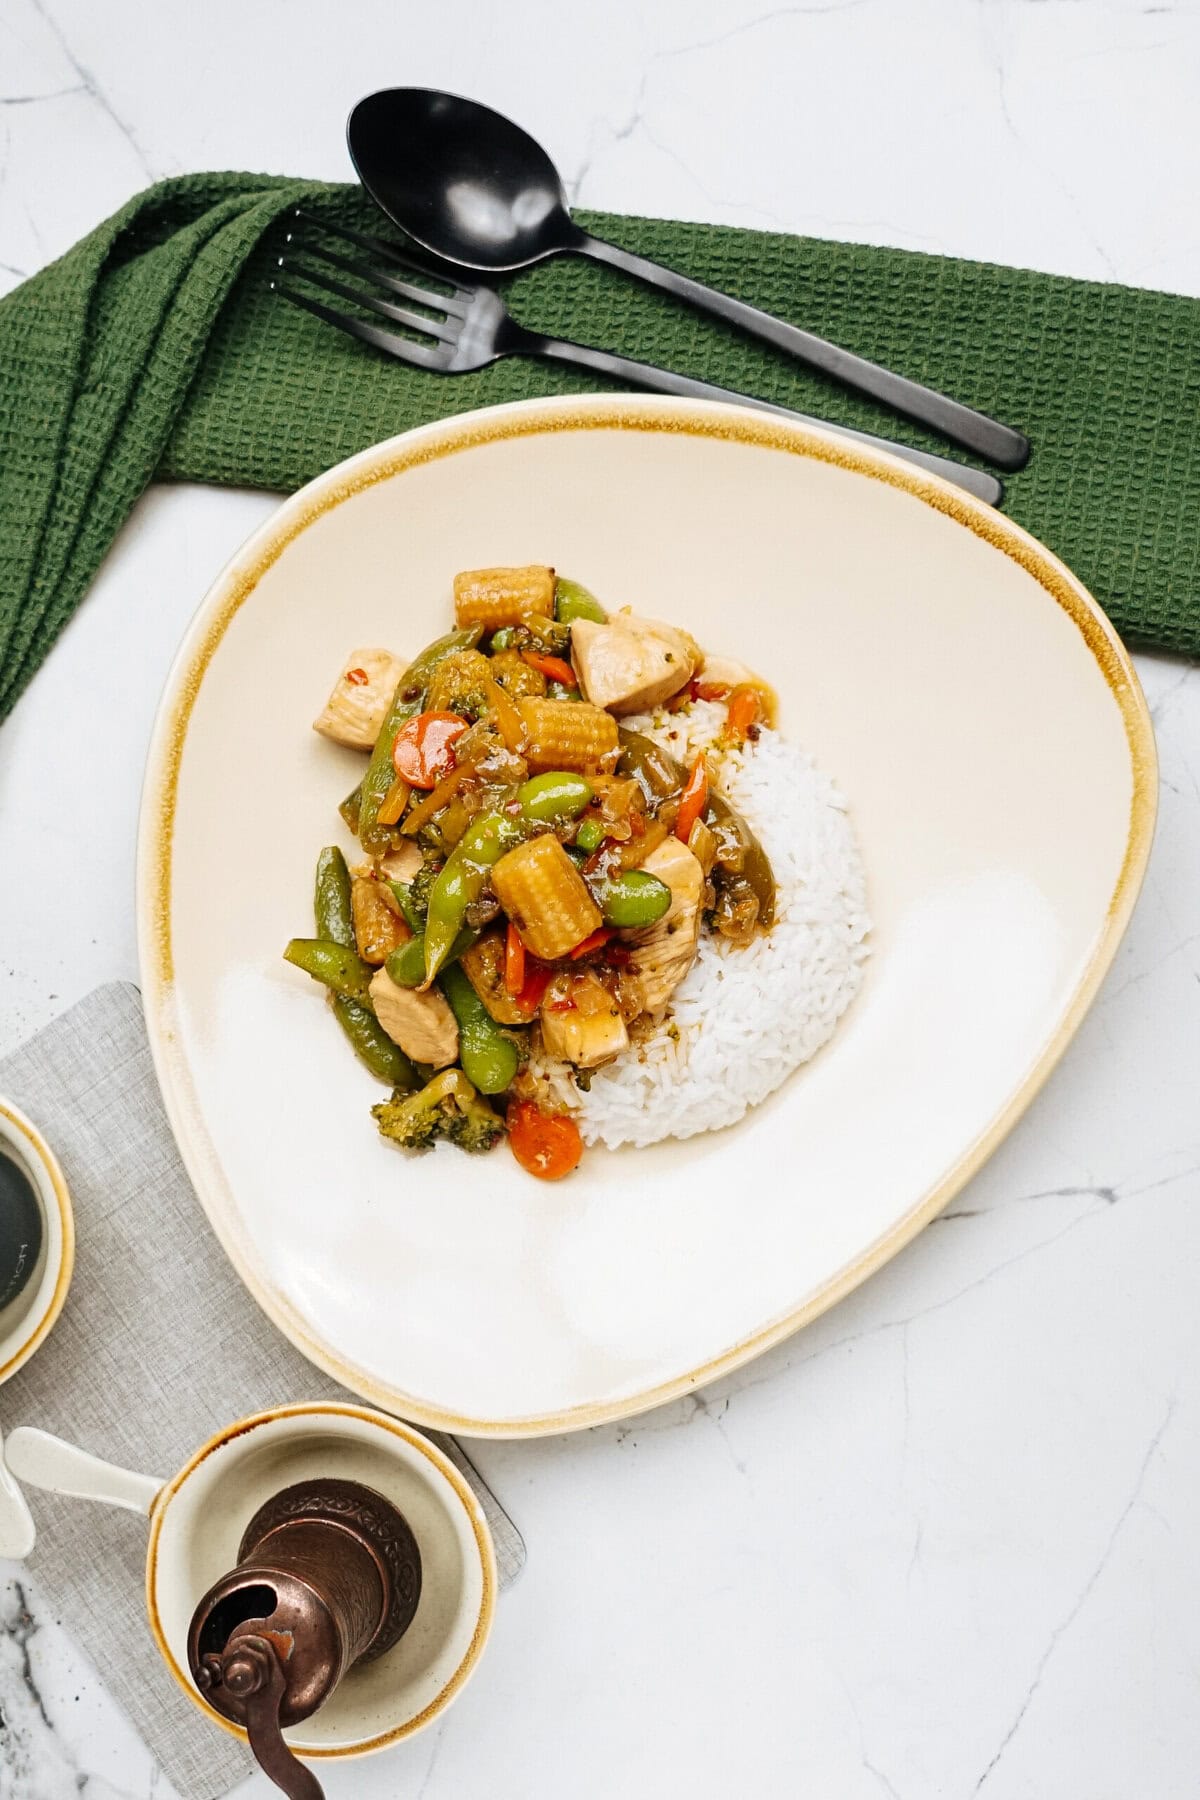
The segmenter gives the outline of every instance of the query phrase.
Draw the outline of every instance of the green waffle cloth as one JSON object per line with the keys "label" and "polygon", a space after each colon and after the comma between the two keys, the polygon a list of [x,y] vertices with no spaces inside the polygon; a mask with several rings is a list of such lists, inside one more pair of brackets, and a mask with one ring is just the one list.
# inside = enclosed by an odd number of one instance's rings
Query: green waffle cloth
{"label": "green waffle cloth", "polygon": [[[358,189],[231,172],[168,179],[141,194],[64,256],[0,301],[0,719],[9,712],[83,595],[136,498],[153,479],[195,480],[290,491],[348,454],[421,422],[497,402],[596,387],[588,375],[515,358],[476,374],[443,379],[381,357],[271,295],[267,283],[289,208],[302,200],[344,223],[378,230],[378,217]],[[581,214],[584,225],[1024,429],[1035,446],[1028,468],[1007,480],[1006,511],[1059,554],[1097,595],[1129,642],[1195,656],[1200,646],[1200,301],[909,252],[687,223]],[[940,442],[733,331],[610,271],[565,258],[510,283],[513,311],[532,327],[599,345],[839,422],[943,450]]]}

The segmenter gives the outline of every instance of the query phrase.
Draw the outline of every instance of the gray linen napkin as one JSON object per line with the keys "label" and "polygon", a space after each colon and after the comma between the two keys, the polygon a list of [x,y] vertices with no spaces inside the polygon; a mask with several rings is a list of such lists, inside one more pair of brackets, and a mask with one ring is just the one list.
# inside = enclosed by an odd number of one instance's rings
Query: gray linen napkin
{"label": "gray linen napkin", "polygon": [[[36,1122],[60,1159],[74,1203],[78,1242],[74,1281],[61,1319],[35,1357],[0,1390],[0,1423],[6,1433],[24,1423],[52,1431],[109,1460],[153,1475],[171,1476],[203,1441],[232,1420],[273,1404],[349,1397],[296,1351],[253,1303],[220,1249],[181,1165],[157,1089],[137,988],[118,982],[101,987],[0,1063],[0,1089]],[[28,1495],[39,1535],[29,1566],[53,1613],[86,1650],[184,1800],[216,1800],[253,1767],[248,1753],[191,1707],[160,1660],[145,1621],[143,1600],[146,1524],[134,1515],[35,1492]],[[515,1576],[525,1559],[521,1536],[454,1440],[431,1433],[476,1489],[493,1532],[502,1587]]]}

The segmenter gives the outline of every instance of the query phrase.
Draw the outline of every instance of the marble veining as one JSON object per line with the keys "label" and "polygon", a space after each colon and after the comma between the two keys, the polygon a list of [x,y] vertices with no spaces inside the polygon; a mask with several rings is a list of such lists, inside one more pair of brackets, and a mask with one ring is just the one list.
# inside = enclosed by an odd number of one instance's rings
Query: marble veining
{"label": "marble veining", "polygon": [[[1026,1119],[949,1211],[876,1278],[798,1337],[723,1382],[636,1420],[565,1439],[479,1445],[477,1459],[529,1539],[529,1566],[503,1602],[480,1675],[438,1727],[384,1758],[323,1774],[330,1800],[607,1799],[614,1793],[860,1800],[1192,1799],[1200,1751],[1197,1499],[1200,1492],[1200,1144],[1193,1073],[1200,1063],[1200,681],[1180,662],[1140,656],[1163,763],[1158,836],[1140,908],[1096,1007]],[[802,230],[1200,293],[1200,239],[1191,229],[1200,163],[1194,124],[1200,9],[1135,0],[839,0],[767,8],[753,0],[617,0],[602,10],[451,0],[436,8],[362,0],[342,30],[311,0],[275,7],[0,0],[0,293],[42,266],[152,178],[217,165],[345,177],[340,121],[355,98],[387,78],[459,88],[512,111],[552,147],[580,204]],[[17,873],[0,891],[0,1052],[103,981],[136,975],[130,893],[138,788],[153,707],[180,633],[213,573],[273,505],[261,494],[160,488],[143,499],[85,605],[0,736],[0,867]],[[0,1793],[4,1800],[173,1800],[172,1791],[92,1670],[19,1569],[0,1571]],[[89,802],[71,817],[70,880],[44,878],[64,861],[46,797],[76,792],[85,745]],[[267,1800],[254,1777],[238,1794]]]}

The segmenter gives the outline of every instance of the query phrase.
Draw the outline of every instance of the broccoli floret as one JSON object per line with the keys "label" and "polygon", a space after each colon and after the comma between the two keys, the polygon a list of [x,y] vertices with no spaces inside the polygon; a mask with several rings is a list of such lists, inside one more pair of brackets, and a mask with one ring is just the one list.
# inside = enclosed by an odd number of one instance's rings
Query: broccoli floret
{"label": "broccoli floret", "polygon": [[371,1109],[383,1135],[408,1149],[427,1150],[441,1137],[469,1152],[489,1151],[504,1131],[503,1122],[458,1068],[442,1071],[416,1094],[405,1094],[397,1090],[390,1099]]}
{"label": "broccoli floret", "polygon": [[500,650],[529,648],[545,653],[562,656],[570,652],[570,625],[537,616],[531,616],[518,625],[503,628],[492,634],[489,648],[493,653]]}

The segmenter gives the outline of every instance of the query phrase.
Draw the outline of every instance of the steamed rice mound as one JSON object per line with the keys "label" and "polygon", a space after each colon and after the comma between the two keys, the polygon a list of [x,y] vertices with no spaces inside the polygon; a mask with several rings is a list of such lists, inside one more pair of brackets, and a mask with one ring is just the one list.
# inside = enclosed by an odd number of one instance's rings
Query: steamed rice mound
{"label": "steamed rice mound", "polygon": [[[758,835],[771,861],[778,886],[776,920],[770,932],[739,948],[717,933],[702,932],[695,963],[675,991],[662,1021],[639,1024],[627,1052],[593,1074],[588,1091],[577,1088],[568,1067],[539,1056],[532,1067],[558,1104],[571,1108],[586,1143],[647,1145],[733,1124],[780,1085],[828,1041],[861,984],[869,931],[863,867],[842,794],[805,753],[765,727],[755,743],[723,753],[715,772],[721,789]],[[697,702],[683,711],[630,718],[627,722],[685,763],[716,740],[726,718],[721,702]]]}

